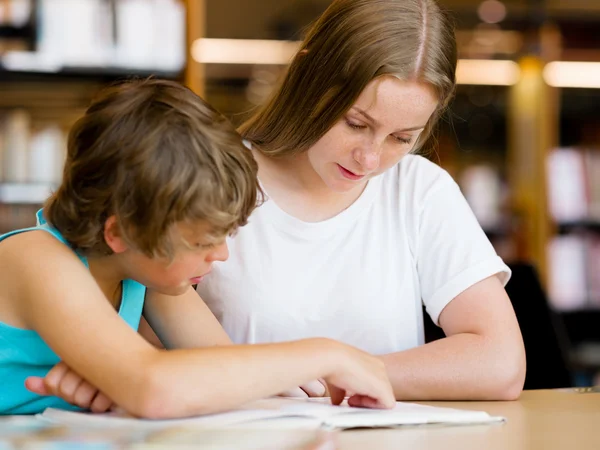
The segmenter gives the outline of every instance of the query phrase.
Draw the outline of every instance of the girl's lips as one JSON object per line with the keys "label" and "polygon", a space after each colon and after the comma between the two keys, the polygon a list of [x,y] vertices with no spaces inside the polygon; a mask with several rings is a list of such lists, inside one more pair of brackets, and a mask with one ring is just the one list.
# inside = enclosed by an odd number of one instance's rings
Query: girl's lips
{"label": "girl's lips", "polygon": [[346,178],[353,181],[356,181],[361,179],[364,178],[364,175],[358,175],[346,169],[342,166],[338,164],[337,165],[341,174]]}

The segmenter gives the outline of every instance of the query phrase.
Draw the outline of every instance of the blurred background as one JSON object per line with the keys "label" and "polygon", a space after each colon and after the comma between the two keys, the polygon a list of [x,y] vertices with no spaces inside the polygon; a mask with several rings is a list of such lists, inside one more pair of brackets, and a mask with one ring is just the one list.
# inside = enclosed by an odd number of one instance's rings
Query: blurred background
{"label": "blurred background", "polygon": [[[527,296],[541,296],[548,311],[532,311],[529,324],[521,323],[525,335],[537,326],[550,326],[549,338],[536,333],[539,348],[528,353],[559,354],[571,385],[593,385],[600,370],[600,37],[600,0],[440,0],[455,16],[459,48],[458,93],[440,130],[438,147],[427,156],[453,174],[498,252],[515,267],[531,267],[539,290],[513,285],[522,295],[521,306],[533,304]],[[0,0],[0,233],[32,224],[34,213],[60,180],[68,129],[101,86],[122,79],[152,75],[178,80],[191,87],[237,124],[267,97],[282,75],[307,26],[330,4],[327,0]],[[555,372],[549,364],[540,371]]]}

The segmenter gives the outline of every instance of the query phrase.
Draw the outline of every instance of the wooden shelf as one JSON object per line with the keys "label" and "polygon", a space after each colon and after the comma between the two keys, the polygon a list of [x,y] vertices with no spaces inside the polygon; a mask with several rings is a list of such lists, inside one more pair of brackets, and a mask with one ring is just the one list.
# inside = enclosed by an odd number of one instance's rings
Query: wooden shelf
{"label": "wooden shelf", "polygon": [[183,71],[146,70],[122,68],[118,67],[65,67],[57,71],[24,71],[10,70],[4,67],[0,60],[0,81],[20,81],[18,82],[33,81],[70,80],[76,79],[89,80],[112,81],[121,79],[138,78],[144,78],[152,76],[174,80],[181,79]]}
{"label": "wooden shelf", "polygon": [[508,227],[497,226],[499,227],[484,227],[483,229],[489,240],[503,239],[511,236],[511,232]]}
{"label": "wooden shelf", "polygon": [[590,220],[585,220],[570,222],[562,222],[557,224],[558,234],[565,234],[569,233],[573,231],[587,231],[600,232],[600,220],[594,219],[588,219]]}
{"label": "wooden shelf", "polygon": [[0,38],[26,39],[33,39],[35,32],[33,25],[28,25],[21,27],[17,27],[6,25],[0,25]]}

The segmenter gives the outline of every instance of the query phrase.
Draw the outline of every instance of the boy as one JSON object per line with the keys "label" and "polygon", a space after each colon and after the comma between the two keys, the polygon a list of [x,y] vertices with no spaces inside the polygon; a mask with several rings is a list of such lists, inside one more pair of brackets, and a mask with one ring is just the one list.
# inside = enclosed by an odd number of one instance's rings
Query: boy
{"label": "boy", "polygon": [[[38,214],[38,227],[9,233],[0,238],[0,414],[32,414],[50,407],[73,407],[57,397],[38,395],[25,389],[24,380],[30,375],[42,377],[60,361],[73,370],[73,382],[83,389],[73,388],[74,404],[90,404],[83,379],[129,413],[146,418],[172,418],[227,410],[244,402],[274,394],[317,378],[326,379],[334,402],[340,402],[346,391],[352,394],[351,404],[389,408],[395,403],[383,364],[373,357],[351,347],[326,339],[311,339],[274,345],[232,346],[224,331],[191,287],[210,271],[213,262],[228,258],[225,237],[244,224],[257,203],[257,166],[230,123],[189,90],[175,83],[157,80],[129,82],[103,91],[71,130],[62,184]],[[136,332],[142,312],[168,350],[155,349]]]}

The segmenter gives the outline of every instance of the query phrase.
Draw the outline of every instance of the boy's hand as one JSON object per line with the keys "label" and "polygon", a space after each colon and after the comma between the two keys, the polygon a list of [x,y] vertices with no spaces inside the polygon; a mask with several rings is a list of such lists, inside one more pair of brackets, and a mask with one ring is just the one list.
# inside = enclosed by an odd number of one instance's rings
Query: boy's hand
{"label": "boy's hand", "polygon": [[343,344],[334,341],[334,357],[331,361],[334,369],[324,378],[329,388],[332,403],[338,405],[349,395],[348,402],[349,406],[385,409],[392,409],[396,403],[392,387],[387,375],[385,364],[378,358],[353,347]]}
{"label": "boy's hand", "polygon": [[327,397],[329,394],[325,380],[318,379],[282,393],[278,396],[285,397],[300,397],[304,398],[313,397]]}
{"label": "boy's hand", "polygon": [[50,395],[59,397],[67,402],[85,409],[89,409],[93,412],[98,413],[106,412],[113,406],[113,402],[107,397],[73,371],[65,364],[65,363],[60,362],[50,370],[44,378],[38,377],[28,377],[24,383],[27,389],[39,395]]}

